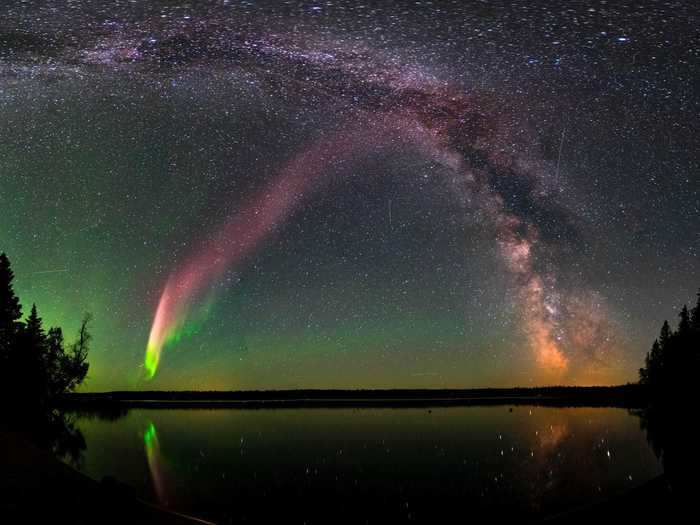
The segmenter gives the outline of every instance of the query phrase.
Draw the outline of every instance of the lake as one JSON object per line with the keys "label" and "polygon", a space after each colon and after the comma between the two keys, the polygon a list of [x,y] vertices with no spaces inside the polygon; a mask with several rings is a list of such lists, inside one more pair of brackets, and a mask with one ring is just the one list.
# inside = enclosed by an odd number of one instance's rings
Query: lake
{"label": "lake", "polygon": [[457,515],[467,520],[473,516],[537,518],[567,511],[617,496],[663,473],[661,466],[648,444],[638,417],[621,408],[559,408],[536,406],[473,406],[430,408],[181,409],[134,409],[114,421],[81,415],[75,420],[87,443],[78,469],[97,481],[108,475],[133,488],[139,498],[220,523],[253,523],[281,517],[291,523],[431,521]]}

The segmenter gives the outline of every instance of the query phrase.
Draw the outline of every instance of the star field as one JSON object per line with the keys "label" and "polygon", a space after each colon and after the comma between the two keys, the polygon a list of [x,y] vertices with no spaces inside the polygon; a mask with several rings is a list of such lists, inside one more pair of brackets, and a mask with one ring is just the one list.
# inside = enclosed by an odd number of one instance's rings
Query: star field
{"label": "star field", "polygon": [[453,387],[555,383],[587,384],[632,381],[661,319],[670,318],[700,276],[700,182],[698,178],[698,8],[691,2],[182,2],[7,1],[0,19],[0,248],[13,260],[17,290],[26,309],[35,301],[45,321],[73,329],[86,309],[93,312],[95,339],[87,390],[140,388]]}

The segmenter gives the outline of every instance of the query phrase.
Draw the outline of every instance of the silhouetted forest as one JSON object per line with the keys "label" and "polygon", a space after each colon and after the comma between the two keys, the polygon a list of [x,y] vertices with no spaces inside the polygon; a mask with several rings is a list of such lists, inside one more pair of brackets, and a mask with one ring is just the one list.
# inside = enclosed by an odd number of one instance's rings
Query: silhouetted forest
{"label": "silhouetted forest", "polygon": [[659,336],[653,343],[651,349],[646,355],[644,367],[639,370],[640,383],[648,387],[652,400],[659,401],[664,399],[678,403],[682,399],[683,391],[693,388],[700,368],[700,290],[696,305],[691,311],[685,304],[678,315],[680,319],[676,331],[672,330],[667,319],[662,325]]}
{"label": "silhouetted forest", "polygon": [[77,464],[85,444],[83,437],[74,424],[74,417],[56,409],[57,399],[63,394],[74,391],[85,379],[89,366],[87,360],[91,336],[88,330],[89,314],[84,316],[75,341],[66,344],[61,327],[51,327],[46,331],[35,304],[24,320],[22,306],[12,287],[14,276],[8,257],[0,252],[0,395],[5,409],[1,424],[22,433],[29,439],[45,448],[51,449],[57,455]]}
{"label": "silhouetted forest", "polygon": [[659,335],[646,356],[644,366],[639,371],[640,383],[647,389],[649,401],[645,408],[636,412],[640,418],[641,426],[646,432],[648,441],[664,467],[664,476],[676,504],[690,505],[694,502],[697,484],[697,475],[700,470],[700,454],[697,448],[697,434],[693,431],[698,422],[694,415],[697,408],[697,377],[700,370],[700,291],[695,306],[691,311],[685,304],[679,314],[679,321],[676,331],[672,330],[667,320],[663,322]]}
{"label": "silhouetted forest", "polygon": [[74,390],[85,379],[89,366],[86,359],[91,338],[87,328],[91,318],[87,313],[82,322],[75,341],[69,344],[65,342],[61,327],[51,327],[46,331],[39,316],[36,305],[32,305],[29,315],[23,320],[22,306],[13,289],[14,275],[8,258],[3,252],[0,256],[0,394],[12,397],[15,406],[20,405],[23,410],[50,407],[52,402],[60,395]]}

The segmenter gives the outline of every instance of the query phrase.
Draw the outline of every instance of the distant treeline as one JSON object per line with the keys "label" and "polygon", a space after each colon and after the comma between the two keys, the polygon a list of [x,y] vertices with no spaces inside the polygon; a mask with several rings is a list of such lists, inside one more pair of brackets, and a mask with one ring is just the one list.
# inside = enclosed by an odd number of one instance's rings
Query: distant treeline
{"label": "distant treeline", "polygon": [[241,406],[247,407],[336,406],[429,406],[452,405],[515,404],[541,404],[563,406],[604,406],[641,407],[646,401],[646,389],[640,385],[630,384],[618,386],[588,387],[570,387],[564,386],[529,388],[433,389],[311,390],[220,391],[124,391],[100,393],[82,393],[63,396],[63,404],[78,407],[121,405],[132,407],[208,407]]}

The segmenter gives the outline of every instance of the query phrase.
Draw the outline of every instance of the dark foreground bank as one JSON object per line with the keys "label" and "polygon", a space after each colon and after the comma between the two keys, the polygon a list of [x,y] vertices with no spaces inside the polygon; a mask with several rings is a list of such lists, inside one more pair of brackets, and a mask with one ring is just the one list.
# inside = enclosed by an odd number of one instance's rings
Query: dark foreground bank
{"label": "dark foreground bank", "polygon": [[208,522],[169,511],[137,499],[128,488],[115,480],[105,479],[101,483],[91,479],[54,458],[52,454],[29,443],[22,434],[0,430],[0,523],[12,524],[29,523],[60,524],[64,523],[81,524],[162,524],[185,525],[207,524]]}

